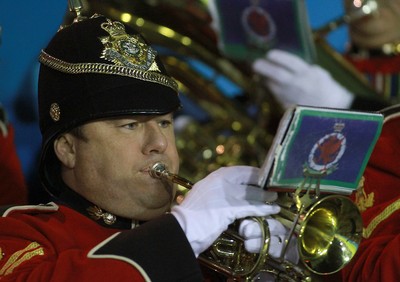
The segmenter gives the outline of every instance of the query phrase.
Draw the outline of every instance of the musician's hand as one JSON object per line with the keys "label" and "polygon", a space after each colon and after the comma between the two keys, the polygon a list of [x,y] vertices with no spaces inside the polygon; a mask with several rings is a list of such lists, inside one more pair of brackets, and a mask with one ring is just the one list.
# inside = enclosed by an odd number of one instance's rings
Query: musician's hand
{"label": "musician's hand", "polygon": [[[245,240],[245,247],[248,252],[255,253],[259,253],[264,243],[263,241],[261,227],[255,220],[247,219],[242,221],[239,227],[239,233]],[[279,258],[283,250],[284,243],[286,238],[288,234],[288,229],[283,226],[280,222],[276,220],[271,218],[267,218],[266,220],[269,228],[270,236],[269,255],[275,258]],[[297,263],[299,259],[299,256],[297,248],[297,241],[295,236],[293,236],[289,243],[289,245],[284,256],[285,259],[290,261],[294,263]]]}
{"label": "musician's hand", "polygon": [[296,55],[280,50],[272,50],[267,53],[265,58],[255,60],[252,66],[254,71],[264,77],[265,83],[268,88],[285,109],[291,106],[298,105],[315,106],[337,108],[349,108],[354,100],[354,95],[332,78],[329,72],[317,65],[311,65]]}
{"label": "musician's hand", "polygon": [[277,194],[273,192],[267,192],[258,187],[252,186],[257,183],[259,170],[258,168],[245,166],[233,166],[219,169],[195,184],[190,192],[186,194],[185,198],[181,204],[173,207],[170,211],[177,219],[188,239],[196,256],[208,248],[228,226],[237,219],[243,218],[249,216],[265,216],[280,212],[280,207],[276,205],[266,204],[266,202],[271,202],[276,200]]}

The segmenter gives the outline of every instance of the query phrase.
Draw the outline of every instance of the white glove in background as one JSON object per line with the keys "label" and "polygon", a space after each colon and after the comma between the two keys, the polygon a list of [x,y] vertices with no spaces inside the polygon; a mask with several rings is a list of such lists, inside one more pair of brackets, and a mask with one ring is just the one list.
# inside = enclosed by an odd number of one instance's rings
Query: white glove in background
{"label": "white glove in background", "polygon": [[[245,247],[248,252],[255,253],[259,253],[263,244],[261,229],[260,225],[252,219],[247,219],[242,221],[239,227],[239,235],[244,238]],[[286,237],[289,232],[289,230],[283,226],[280,222],[276,220],[271,218],[266,218],[270,233],[271,238],[269,248],[269,255],[275,258],[279,258],[283,250],[283,243]],[[297,239],[294,235],[290,241],[284,257],[287,260],[295,264],[297,264],[299,260],[299,256],[297,246]]]}
{"label": "white glove in background", "polygon": [[277,197],[276,192],[267,192],[260,188],[250,185],[254,185],[258,182],[259,168],[244,166],[222,167],[195,184],[186,196],[182,203],[173,207],[170,212],[175,216],[186,235],[196,256],[207,249],[219,236],[232,223],[237,219],[244,218],[248,216],[265,216],[278,213],[280,210],[280,206],[264,203],[275,201]]}
{"label": "white glove in background", "polygon": [[329,72],[317,65],[311,65],[296,55],[280,50],[275,49],[269,51],[264,58],[255,60],[252,65],[253,71],[265,78],[266,85],[275,97],[282,105],[286,109],[294,105],[316,106],[320,107],[343,108],[345,109],[350,107],[354,99],[354,95],[333,79]]}

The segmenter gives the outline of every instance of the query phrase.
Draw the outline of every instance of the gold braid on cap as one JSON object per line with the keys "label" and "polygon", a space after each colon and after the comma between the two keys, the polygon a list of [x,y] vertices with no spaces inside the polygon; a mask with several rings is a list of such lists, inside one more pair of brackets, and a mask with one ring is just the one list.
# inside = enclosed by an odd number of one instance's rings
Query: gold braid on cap
{"label": "gold braid on cap", "polygon": [[162,74],[149,71],[144,71],[136,69],[129,68],[124,66],[119,66],[107,64],[97,63],[69,63],[53,57],[42,50],[38,60],[45,65],[58,71],[71,74],[93,73],[104,74],[108,74],[124,76],[135,78],[140,80],[158,83],[162,85],[167,86],[171,88],[176,92],[178,91],[178,86],[175,80],[169,77]]}
{"label": "gold braid on cap", "polygon": [[125,32],[125,26],[120,22],[108,20],[101,24],[101,28],[108,32],[109,36],[99,38],[104,47],[100,57],[101,58],[114,63],[114,65],[103,63],[69,63],[54,57],[42,50],[38,60],[45,65],[58,71],[71,74],[92,73],[117,75],[130,77],[141,80],[160,84],[171,88],[178,93],[178,86],[175,80],[161,73],[155,59],[157,55],[156,51],[146,44],[142,38],[138,35],[130,35]]}

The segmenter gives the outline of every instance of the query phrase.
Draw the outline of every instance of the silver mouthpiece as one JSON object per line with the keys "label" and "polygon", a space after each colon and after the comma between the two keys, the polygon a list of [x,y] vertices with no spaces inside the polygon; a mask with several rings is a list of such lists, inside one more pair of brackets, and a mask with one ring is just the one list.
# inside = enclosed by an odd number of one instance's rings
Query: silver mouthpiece
{"label": "silver mouthpiece", "polygon": [[176,174],[174,174],[168,171],[165,164],[161,163],[156,163],[150,168],[149,173],[152,177],[166,180],[180,185],[188,189],[191,189],[194,184],[190,181]]}

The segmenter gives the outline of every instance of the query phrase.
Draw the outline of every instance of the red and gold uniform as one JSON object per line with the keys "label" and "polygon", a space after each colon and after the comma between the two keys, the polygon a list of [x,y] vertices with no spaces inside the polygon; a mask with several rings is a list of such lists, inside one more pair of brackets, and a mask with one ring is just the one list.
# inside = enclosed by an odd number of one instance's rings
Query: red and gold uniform
{"label": "red and gold uniform", "polygon": [[202,281],[202,276],[196,259],[184,233],[175,219],[172,215],[166,214],[149,222],[139,225],[129,220],[117,217],[113,223],[104,219],[109,214],[103,213],[97,208],[97,215],[92,212],[95,207],[69,189],[61,198],[65,203],[31,206],[17,206],[6,209],[0,222],[0,281],[7,281],[113,281]]}
{"label": "red and gold uniform", "polygon": [[356,193],[354,198],[362,213],[363,223],[363,238],[358,251],[355,257],[349,265],[342,271],[343,277],[343,281],[400,281],[400,205],[400,104],[383,110],[385,117],[385,121],[381,135],[372,154],[364,174],[364,182],[360,190]]}

